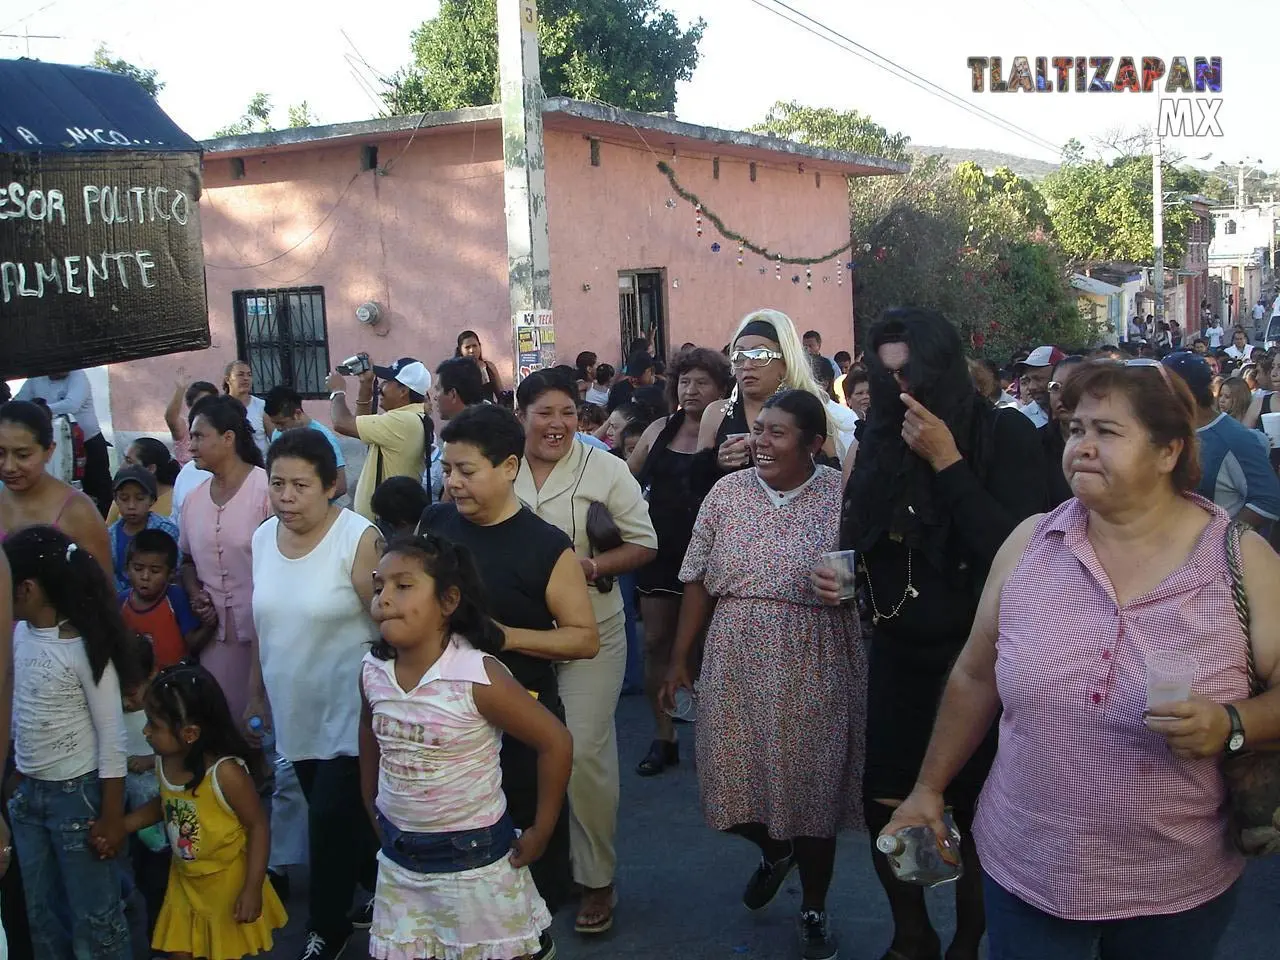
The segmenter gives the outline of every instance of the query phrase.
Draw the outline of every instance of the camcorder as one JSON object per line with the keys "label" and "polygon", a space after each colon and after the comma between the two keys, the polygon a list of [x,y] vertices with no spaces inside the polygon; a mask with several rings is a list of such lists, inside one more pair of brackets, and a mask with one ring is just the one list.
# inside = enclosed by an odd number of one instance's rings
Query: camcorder
{"label": "camcorder", "polygon": [[336,366],[336,372],[345,376],[358,376],[372,369],[372,363],[369,355],[365,353],[358,353]]}

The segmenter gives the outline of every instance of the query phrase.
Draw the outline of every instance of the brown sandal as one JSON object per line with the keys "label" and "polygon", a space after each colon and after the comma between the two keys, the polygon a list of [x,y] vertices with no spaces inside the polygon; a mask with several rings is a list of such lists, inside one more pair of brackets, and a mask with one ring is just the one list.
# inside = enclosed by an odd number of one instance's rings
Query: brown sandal
{"label": "brown sandal", "polygon": [[[598,935],[609,931],[613,924],[613,913],[617,903],[617,893],[611,884],[609,887],[597,889],[584,888],[582,901],[575,919],[575,932],[586,935]],[[607,890],[607,896],[601,897]]]}

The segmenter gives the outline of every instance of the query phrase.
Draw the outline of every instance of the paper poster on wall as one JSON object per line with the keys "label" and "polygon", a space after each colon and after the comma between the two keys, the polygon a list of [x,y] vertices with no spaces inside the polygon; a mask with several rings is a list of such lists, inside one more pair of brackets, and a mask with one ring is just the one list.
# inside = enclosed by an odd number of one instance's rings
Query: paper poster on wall
{"label": "paper poster on wall", "polygon": [[556,365],[555,339],[551,311],[526,311],[513,316],[517,358],[517,379],[523,379],[534,371]]}

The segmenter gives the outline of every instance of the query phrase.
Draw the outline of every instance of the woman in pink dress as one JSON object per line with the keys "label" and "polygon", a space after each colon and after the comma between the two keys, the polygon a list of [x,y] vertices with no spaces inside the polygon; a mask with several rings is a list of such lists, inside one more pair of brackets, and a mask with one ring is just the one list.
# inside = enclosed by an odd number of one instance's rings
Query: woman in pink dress
{"label": "woman in pink dress", "polygon": [[827,418],[823,403],[807,390],[789,390],[767,399],[752,427],[753,468],[734,471],[718,481],[703,502],[679,576],[685,585],[674,651],[661,698],[669,705],[677,688],[692,686],[688,663],[700,629],[710,619],[699,680],[696,731],[697,764],[704,817],[711,828],[741,835],[759,847],[763,858],[743,893],[743,905],[758,911],[771,901],[792,869],[798,867],[801,887],[800,931],[806,960],[828,960],[837,956],[825,909],[839,830],[861,824],[867,664],[853,607],[826,607],[810,587],[809,573],[824,552],[836,549],[842,493],[841,473],[813,462],[826,440]]}
{"label": "woman in pink dress", "polygon": [[220,396],[199,401],[191,411],[190,444],[192,457],[199,468],[210,472],[213,476],[187,496],[181,507],[182,580],[194,611],[205,624],[218,624],[213,640],[196,652],[202,665],[214,675],[227,698],[234,717],[262,716],[265,720],[266,707],[263,695],[252,609],[252,534],[272,512],[267,475],[242,404],[230,396]]}

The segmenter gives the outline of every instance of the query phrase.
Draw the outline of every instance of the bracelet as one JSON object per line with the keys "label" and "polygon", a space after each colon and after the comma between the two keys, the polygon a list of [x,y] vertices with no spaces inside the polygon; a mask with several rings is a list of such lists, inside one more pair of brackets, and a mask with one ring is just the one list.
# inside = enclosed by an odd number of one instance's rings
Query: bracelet
{"label": "bracelet", "polygon": [[346,396],[346,390],[336,390],[331,392],[329,398],[331,401],[335,399],[339,396]]}
{"label": "bracelet", "polygon": [[594,580],[599,579],[598,565],[593,557],[586,558],[591,565],[592,571],[592,575],[591,579]]}

